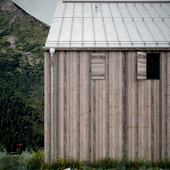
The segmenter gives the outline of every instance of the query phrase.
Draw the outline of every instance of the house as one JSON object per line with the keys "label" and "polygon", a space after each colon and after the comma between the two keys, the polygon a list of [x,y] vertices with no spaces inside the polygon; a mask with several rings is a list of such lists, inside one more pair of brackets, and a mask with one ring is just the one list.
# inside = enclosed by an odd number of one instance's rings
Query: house
{"label": "house", "polygon": [[73,157],[82,160],[95,160],[109,156],[120,159],[126,154],[130,159],[141,158],[156,160],[162,160],[170,156],[170,1],[132,1],[103,1],[99,0],[73,1],[68,0],[58,3],[47,40],[44,48],[45,74],[45,160],[46,164],[57,157]]}

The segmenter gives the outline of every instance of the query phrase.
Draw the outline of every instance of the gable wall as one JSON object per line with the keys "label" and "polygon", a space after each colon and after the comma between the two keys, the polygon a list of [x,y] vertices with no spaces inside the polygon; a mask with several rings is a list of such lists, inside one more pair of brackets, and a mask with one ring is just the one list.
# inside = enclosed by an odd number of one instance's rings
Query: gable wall
{"label": "gable wall", "polygon": [[167,156],[170,157],[170,80],[170,52],[160,52],[161,75],[159,80],[137,80],[137,52],[105,52],[105,80],[92,80],[90,75],[91,69],[91,52],[75,52],[71,51],[64,52],[60,51],[55,53],[54,66],[54,94],[54,114],[51,122],[51,109],[50,105],[51,101],[50,94],[51,86],[50,69],[51,61],[49,52],[45,52],[45,141],[45,161],[53,160],[57,155],[60,157],[68,156],[80,158],[82,160],[93,160],[109,156],[121,159],[123,154],[127,154],[131,160],[138,156],[156,160],[163,159]]}

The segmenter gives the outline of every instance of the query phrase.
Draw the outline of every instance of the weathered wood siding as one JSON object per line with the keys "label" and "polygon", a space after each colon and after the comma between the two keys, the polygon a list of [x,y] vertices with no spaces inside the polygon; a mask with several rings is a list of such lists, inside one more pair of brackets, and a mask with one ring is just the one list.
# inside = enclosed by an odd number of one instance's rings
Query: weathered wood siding
{"label": "weathered wood siding", "polygon": [[108,114],[109,120],[108,124],[109,124],[108,132],[106,132],[109,136],[109,156],[112,156],[113,158],[117,158],[121,159],[122,157],[123,142],[122,138],[123,128],[123,109],[123,95],[122,89],[123,91],[124,82],[122,77],[123,73],[123,56],[124,58],[123,53],[119,52],[109,52],[109,66],[108,73],[109,71],[108,82],[109,89],[108,94],[108,101],[106,101],[109,105]]}
{"label": "weathered wood siding", "polygon": [[138,103],[137,94],[137,76],[136,72],[137,68],[137,57],[135,52],[130,52],[126,53],[126,64],[125,62],[126,70],[126,74],[125,78],[126,84],[125,90],[126,88],[125,95],[126,101],[125,105],[126,109],[125,108],[126,126],[126,148],[125,148],[128,155],[130,159],[134,159],[135,157],[137,145],[137,133],[136,129],[137,113],[137,101]]}
{"label": "weathered wood siding", "polygon": [[44,93],[45,91],[44,103],[45,107],[44,108],[44,149],[45,161],[48,162],[51,160],[51,113],[50,115],[51,111],[51,60],[50,53],[48,52],[44,52],[44,67],[45,71],[44,82],[45,86]]}
{"label": "weathered wood siding", "polygon": [[168,52],[167,55],[167,157],[170,158],[170,52]]}
{"label": "weathered wood siding", "polygon": [[[124,154],[128,155],[130,159],[141,157],[157,160],[164,159],[167,155],[170,159],[170,52],[160,52],[160,80],[144,80],[137,79],[137,52],[102,52],[102,68],[106,68],[99,77],[94,78],[94,70],[100,65],[94,65],[93,62],[95,52],[82,52],[70,51],[64,52],[60,51],[55,54],[56,58],[55,63],[55,114],[53,122],[55,123],[56,132],[52,138],[56,141],[51,142],[51,131],[50,102],[51,104],[50,91],[51,87],[50,68],[51,62],[49,53],[45,51],[45,161],[48,162],[57,156],[61,157],[68,156],[79,158],[82,160],[95,160],[109,156],[120,159],[122,158]],[[54,150],[50,147],[53,146]]]}

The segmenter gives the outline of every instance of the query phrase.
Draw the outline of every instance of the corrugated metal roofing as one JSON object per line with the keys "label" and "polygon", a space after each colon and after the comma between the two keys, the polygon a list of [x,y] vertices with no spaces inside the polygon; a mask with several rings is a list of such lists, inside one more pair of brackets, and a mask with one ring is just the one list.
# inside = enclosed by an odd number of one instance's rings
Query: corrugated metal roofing
{"label": "corrugated metal roofing", "polygon": [[165,3],[159,2],[154,1],[154,3],[150,2],[138,3],[133,2],[117,3],[113,2],[107,3],[93,3],[85,2],[87,3],[78,2],[80,3],[64,2],[66,3],[60,2],[58,3],[50,30],[45,47],[107,47],[117,47],[115,48],[124,47],[166,47],[164,48],[170,47],[170,2]]}
{"label": "corrugated metal roofing", "polygon": [[165,3],[170,2],[170,0],[64,0],[62,1],[67,3],[68,2],[78,2],[83,3],[81,2],[86,3],[93,2],[108,3],[106,2],[112,3],[113,1],[113,3],[117,2],[118,3],[120,2],[125,3],[127,2],[130,3],[128,2],[133,3],[140,3],[138,2],[145,3],[157,3],[157,2],[161,3]]}

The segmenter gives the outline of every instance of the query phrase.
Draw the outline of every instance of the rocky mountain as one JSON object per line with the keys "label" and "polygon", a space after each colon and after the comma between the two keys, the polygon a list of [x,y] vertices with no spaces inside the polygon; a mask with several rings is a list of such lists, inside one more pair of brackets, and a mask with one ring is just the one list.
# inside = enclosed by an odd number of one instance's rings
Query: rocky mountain
{"label": "rocky mountain", "polygon": [[22,10],[18,9],[13,3],[11,0],[6,0],[2,1],[2,0],[0,2],[1,10],[4,11],[12,12],[17,11],[21,13],[22,13]]}
{"label": "rocky mountain", "polygon": [[8,152],[17,150],[17,144],[22,142],[22,149],[29,147],[35,147],[39,146],[43,147],[44,143],[44,124],[43,126],[44,118],[44,65],[43,52],[42,47],[44,46],[47,36],[50,27],[28,14],[23,10],[16,5],[10,0],[0,0],[0,109],[0,146],[5,147]]}

